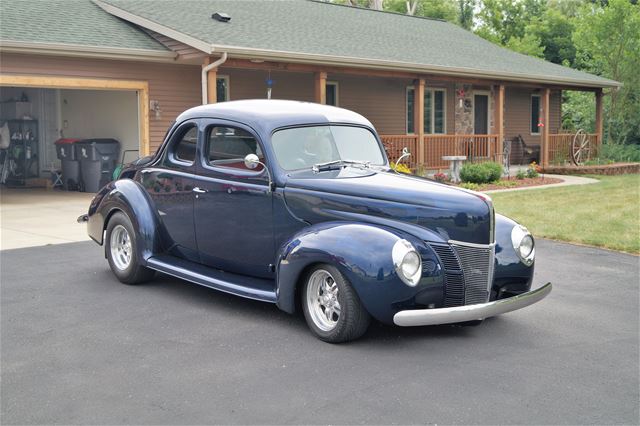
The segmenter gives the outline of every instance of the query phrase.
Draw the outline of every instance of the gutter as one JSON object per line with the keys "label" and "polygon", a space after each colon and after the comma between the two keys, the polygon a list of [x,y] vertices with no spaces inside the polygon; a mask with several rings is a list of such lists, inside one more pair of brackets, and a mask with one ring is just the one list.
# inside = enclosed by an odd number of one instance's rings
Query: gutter
{"label": "gutter", "polygon": [[176,52],[168,51],[112,47],[80,45],[63,43],[46,43],[28,42],[5,40],[0,40],[0,52],[15,53],[24,53],[95,58],[101,58],[164,62],[174,62],[178,55]]}
{"label": "gutter", "polygon": [[222,52],[221,57],[217,60],[206,66],[202,68],[201,80],[202,88],[202,104],[204,105],[208,104],[208,72],[213,69],[216,68],[226,62],[228,56],[227,52]]}

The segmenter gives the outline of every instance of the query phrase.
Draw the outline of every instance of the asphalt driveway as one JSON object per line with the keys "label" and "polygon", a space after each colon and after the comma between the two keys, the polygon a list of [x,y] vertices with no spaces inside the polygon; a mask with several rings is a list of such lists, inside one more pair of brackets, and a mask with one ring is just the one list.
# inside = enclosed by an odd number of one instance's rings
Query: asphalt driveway
{"label": "asphalt driveway", "polygon": [[350,344],[330,345],[312,338],[301,317],[286,315],[270,305],[241,299],[164,276],[140,287],[119,284],[111,273],[99,247],[89,242],[4,251],[1,255],[1,424],[29,423],[174,424],[238,423],[243,424],[430,423],[453,424],[639,424],[639,259],[634,256],[540,240],[536,281],[556,284],[553,293],[538,305],[486,321],[480,327],[462,328],[446,326],[405,329],[374,325],[363,339]]}

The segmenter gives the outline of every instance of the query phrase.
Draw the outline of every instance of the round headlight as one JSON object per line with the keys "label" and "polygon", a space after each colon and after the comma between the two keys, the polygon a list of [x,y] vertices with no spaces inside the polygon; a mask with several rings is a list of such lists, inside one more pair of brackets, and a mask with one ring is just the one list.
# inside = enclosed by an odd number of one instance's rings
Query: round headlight
{"label": "round headlight", "polygon": [[527,234],[523,238],[520,244],[519,251],[520,251],[520,255],[522,258],[526,258],[530,255],[534,248],[534,244],[532,236]]}
{"label": "round headlight", "polygon": [[395,270],[398,275],[404,283],[410,286],[416,286],[421,278],[422,270],[421,258],[419,254],[412,244],[406,240],[402,239],[395,242],[392,252],[392,257]]}
{"label": "round headlight", "polygon": [[529,266],[533,263],[535,255],[535,246],[533,238],[529,232],[524,226],[517,225],[512,229],[511,238],[513,247],[522,262]]}

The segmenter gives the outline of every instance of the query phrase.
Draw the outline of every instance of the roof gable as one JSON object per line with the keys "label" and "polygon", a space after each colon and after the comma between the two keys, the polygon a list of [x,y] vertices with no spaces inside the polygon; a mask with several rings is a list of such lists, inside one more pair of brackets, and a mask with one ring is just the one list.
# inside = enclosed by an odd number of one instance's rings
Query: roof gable
{"label": "roof gable", "polygon": [[[192,0],[170,1],[140,0],[93,0],[109,12],[209,53],[216,51],[226,51],[231,54],[250,55],[335,64],[357,64],[435,73],[555,83],[601,87],[620,85],[614,81],[517,53],[493,44],[455,25],[443,21],[303,0],[264,1],[260,0]],[[230,22],[224,23],[210,18],[214,12],[224,12],[231,16]]]}

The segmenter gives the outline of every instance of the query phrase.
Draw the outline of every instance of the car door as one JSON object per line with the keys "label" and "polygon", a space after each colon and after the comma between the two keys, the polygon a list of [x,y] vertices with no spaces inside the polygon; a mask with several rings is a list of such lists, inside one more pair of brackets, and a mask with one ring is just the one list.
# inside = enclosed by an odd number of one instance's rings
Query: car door
{"label": "car door", "polygon": [[268,174],[261,165],[254,169],[247,168],[244,163],[244,157],[248,154],[256,154],[262,163],[266,163],[258,137],[251,128],[234,123],[220,120],[204,120],[202,126],[202,140],[195,182],[196,197],[195,202],[195,226],[201,262],[205,265],[231,272],[265,278],[273,277],[272,266],[275,262],[273,226],[272,194],[270,190]]}
{"label": "car door", "polygon": [[170,254],[193,261],[199,261],[194,224],[194,176],[196,168],[196,158],[198,134],[199,130],[197,121],[188,121],[177,128],[171,136],[160,163],[153,167],[145,168],[141,174],[141,183],[145,187],[157,210],[158,215],[166,233],[168,249]]}

